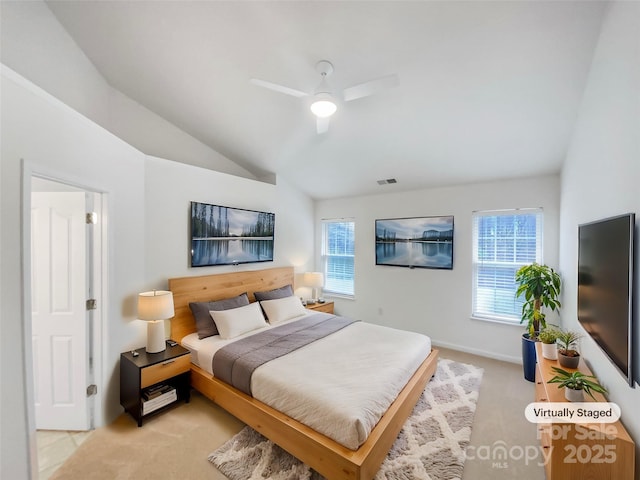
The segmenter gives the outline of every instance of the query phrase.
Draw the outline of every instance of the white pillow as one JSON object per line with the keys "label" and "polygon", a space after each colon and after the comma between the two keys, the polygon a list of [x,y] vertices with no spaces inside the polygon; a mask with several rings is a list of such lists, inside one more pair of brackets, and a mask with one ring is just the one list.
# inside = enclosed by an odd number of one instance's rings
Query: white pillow
{"label": "white pillow", "polygon": [[277,299],[260,301],[260,303],[267,316],[269,323],[274,324],[307,314],[308,310],[303,306],[299,298],[295,296],[286,297]]}
{"label": "white pillow", "polygon": [[259,328],[265,327],[267,324],[258,303],[255,302],[248,305],[223,311],[211,311],[209,312],[214,321],[222,339],[230,339]]}

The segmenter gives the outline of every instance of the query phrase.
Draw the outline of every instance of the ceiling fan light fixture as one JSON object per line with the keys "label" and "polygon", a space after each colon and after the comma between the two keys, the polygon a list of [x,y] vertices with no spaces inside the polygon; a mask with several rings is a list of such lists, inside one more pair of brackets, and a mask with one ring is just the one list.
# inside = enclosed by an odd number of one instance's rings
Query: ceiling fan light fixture
{"label": "ceiling fan light fixture", "polygon": [[[398,76],[395,74],[382,77],[349,87],[338,92],[335,98],[332,94],[333,91],[329,85],[327,79],[334,71],[333,65],[328,60],[322,60],[316,63],[316,71],[321,75],[321,81],[314,93],[309,93],[282,85],[255,78],[249,79],[252,84],[284,94],[296,97],[310,97],[312,101],[310,108],[311,112],[316,116],[316,127],[318,135],[328,132],[329,119],[338,110],[338,103],[347,102],[372,95],[380,90],[393,87],[398,85]],[[309,106],[308,100],[305,104]]]}
{"label": "ceiling fan light fixture", "polygon": [[337,110],[337,106],[331,95],[325,93],[321,93],[316,95],[314,102],[311,104],[310,108],[313,114],[320,118],[326,118],[332,116]]}

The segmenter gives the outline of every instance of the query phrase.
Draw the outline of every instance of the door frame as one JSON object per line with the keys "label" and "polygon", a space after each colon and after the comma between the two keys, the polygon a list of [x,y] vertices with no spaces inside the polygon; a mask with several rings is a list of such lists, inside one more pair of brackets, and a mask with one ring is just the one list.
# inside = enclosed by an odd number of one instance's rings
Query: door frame
{"label": "door frame", "polygon": [[100,229],[93,237],[93,245],[92,252],[87,252],[94,266],[90,269],[94,291],[92,296],[98,300],[98,308],[92,312],[92,325],[88,340],[93,354],[92,377],[97,389],[91,410],[91,429],[102,426],[104,422],[105,379],[107,378],[105,370],[106,363],[105,359],[106,349],[102,346],[108,340],[107,322],[108,314],[107,295],[108,281],[108,247],[107,216],[108,194],[104,190],[87,185],[78,179],[67,178],[23,159],[21,165],[22,194],[21,233],[22,280],[23,340],[25,383],[25,392],[29,450],[29,464],[31,477],[37,476],[38,466],[36,432],[32,337],[31,292],[31,208],[32,178],[38,178],[83,190],[98,198],[93,210],[97,212]]}

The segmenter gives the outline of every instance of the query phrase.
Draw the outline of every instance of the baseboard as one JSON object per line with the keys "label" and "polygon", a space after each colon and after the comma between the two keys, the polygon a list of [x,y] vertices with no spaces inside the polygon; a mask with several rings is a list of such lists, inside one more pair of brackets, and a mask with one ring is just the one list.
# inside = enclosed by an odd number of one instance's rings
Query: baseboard
{"label": "baseboard", "polygon": [[480,349],[471,348],[446,342],[437,341],[432,339],[433,346],[439,347],[438,346],[471,354],[516,364],[522,364],[522,358],[507,355],[497,354],[495,352],[487,351]]}

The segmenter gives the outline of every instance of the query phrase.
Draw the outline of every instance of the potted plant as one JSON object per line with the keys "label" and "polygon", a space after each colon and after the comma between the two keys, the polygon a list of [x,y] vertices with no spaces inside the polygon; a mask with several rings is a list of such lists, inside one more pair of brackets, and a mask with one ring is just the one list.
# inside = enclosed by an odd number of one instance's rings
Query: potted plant
{"label": "potted plant", "polygon": [[562,332],[554,326],[553,326],[543,330],[543,331],[538,334],[538,338],[542,345],[542,353],[543,357],[552,360],[557,360],[558,356],[558,351],[556,342],[558,337]]}
{"label": "potted plant", "polygon": [[578,368],[580,357],[580,355],[577,349],[577,341],[582,337],[579,333],[572,331],[561,331],[557,338],[558,350],[558,360],[561,366],[574,369]]}
{"label": "potted plant", "polygon": [[551,367],[557,374],[547,383],[557,383],[559,388],[565,387],[565,397],[568,401],[577,402],[584,401],[584,393],[586,392],[589,396],[595,400],[595,398],[592,392],[606,393],[606,389],[600,385],[595,381],[596,377],[591,375],[586,375],[579,371],[569,372],[563,369],[556,367]]}
{"label": "potted plant", "polygon": [[535,380],[535,342],[540,331],[546,327],[545,313],[541,309],[545,307],[553,311],[562,307],[559,299],[561,287],[561,280],[559,274],[550,266],[533,263],[522,267],[516,272],[515,280],[518,285],[516,297],[524,297],[521,322],[527,321],[527,331],[522,337],[523,366],[525,379],[532,382]]}

